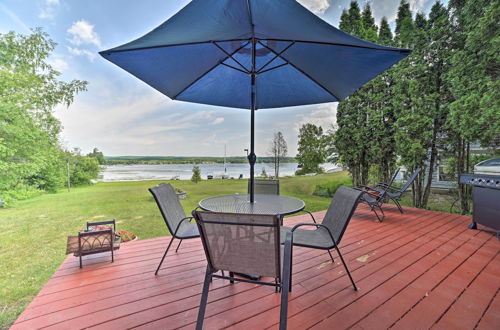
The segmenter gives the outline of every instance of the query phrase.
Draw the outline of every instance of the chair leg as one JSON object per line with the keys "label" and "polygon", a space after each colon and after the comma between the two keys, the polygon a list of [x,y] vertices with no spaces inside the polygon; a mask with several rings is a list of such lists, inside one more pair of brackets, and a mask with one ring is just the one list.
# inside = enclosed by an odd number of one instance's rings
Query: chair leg
{"label": "chair leg", "polygon": [[288,299],[288,295],[291,290],[291,284],[292,262],[292,252],[293,242],[292,233],[287,233],[285,240],[284,254],[282,275],[281,292],[280,317],[280,321],[279,330],[286,330],[287,326]]}
{"label": "chair leg", "polygon": [[166,250],[155,273],[155,275],[158,275],[158,273],[163,262],[173,242],[175,238],[173,236],[171,240],[172,241],[170,241]]}
{"label": "chair leg", "polygon": [[394,201],[398,208],[401,214],[403,214],[403,210],[398,200],[396,199],[391,199]]}
{"label": "chair leg", "polygon": [[[234,278],[234,272],[229,272],[229,276],[232,278]],[[230,280],[230,283],[233,284],[234,282],[234,280]]]}
{"label": "chair leg", "polygon": [[179,242],[179,243],[175,251],[177,253],[178,250],[183,240],[181,238]]}
{"label": "chair leg", "polygon": [[82,268],[82,256],[80,253],[79,260],[79,267]]}
{"label": "chair leg", "polygon": [[[383,222],[383,221],[385,217],[384,211],[383,210],[381,206],[377,205],[373,205],[372,207],[371,205],[371,209],[375,214],[379,222]],[[376,207],[380,210],[382,214],[382,218],[381,218],[376,210]]]}
{"label": "chair leg", "polygon": [[330,251],[331,250],[327,250],[328,253],[332,261],[332,263],[334,263],[334,259]]}
{"label": "chair leg", "polygon": [[112,261],[111,261],[113,264],[114,260],[114,250],[112,245],[111,249],[111,253]]}
{"label": "chair leg", "polygon": [[355,291],[358,291],[358,288],[357,288],[353,279],[347,266],[339,249],[337,245],[335,243],[335,246],[334,246],[341,260],[346,271],[351,282],[353,286]]}
{"label": "chair leg", "polygon": [[209,286],[212,278],[209,266],[207,266],[204,282],[202,294],[199,309],[198,315],[197,319],[196,330],[202,330],[207,301],[209,289]]}

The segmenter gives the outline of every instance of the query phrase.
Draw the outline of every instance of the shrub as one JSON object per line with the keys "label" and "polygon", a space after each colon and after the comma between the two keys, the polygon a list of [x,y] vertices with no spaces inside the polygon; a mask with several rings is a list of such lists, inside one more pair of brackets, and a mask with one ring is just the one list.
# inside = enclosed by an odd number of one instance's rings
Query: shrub
{"label": "shrub", "polygon": [[315,186],[315,190],[313,191],[313,195],[319,196],[322,197],[332,197],[338,188],[342,185],[350,187],[352,187],[352,180],[349,176],[344,178],[337,178],[337,179],[318,184]]}

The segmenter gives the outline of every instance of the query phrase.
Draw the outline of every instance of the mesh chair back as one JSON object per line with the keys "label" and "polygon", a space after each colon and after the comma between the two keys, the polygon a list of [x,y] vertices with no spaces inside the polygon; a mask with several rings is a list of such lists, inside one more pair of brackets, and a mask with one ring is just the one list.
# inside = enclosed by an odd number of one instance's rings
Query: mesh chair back
{"label": "mesh chair back", "polygon": [[274,215],[259,215],[224,213],[216,213],[196,211],[193,214],[197,222],[208,262],[214,270],[225,270],[225,271],[280,278],[280,231],[279,218]]}
{"label": "mesh chair back", "polygon": [[359,201],[360,197],[363,193],[363,191],[350,188],[344,186],[340,186],[335,193],[322,223],[328,227],[332,234],[337,244],[339,243],[355,210]]}
{"label": "mesh chair back", "polygon": [[412,175],[402,187],[400,190],[401,193],[404,193],[415,180],[419,173],[420,173],[421,169],[419,168],[417,168]]}
{"label": "mesh chair back", "polygon": [[157,186],[149,189],[155,200],[159,208],[165,222],[171,234],[173,234],[179,223],[182,219],[186,217],[185,213],[181,205],[173,187],[169,184],[161,184]]}
{"label": "mesh chair back", "polygon": [[[279,180],[254,180],[254,193],[257,194],[267,194],[278,195],[280,194],[279,185]],[[250,181],[248,181],[248,193],[250,193]]]}

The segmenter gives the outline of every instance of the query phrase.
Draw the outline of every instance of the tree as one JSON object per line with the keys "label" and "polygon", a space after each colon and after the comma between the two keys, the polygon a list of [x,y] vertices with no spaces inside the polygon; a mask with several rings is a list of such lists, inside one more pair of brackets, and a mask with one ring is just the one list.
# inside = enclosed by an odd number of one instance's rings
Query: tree
{"label": "tree", "polygon": [[276,132],[278,133],[274,133],[273,139],[270,146],[269,152],[273,159],[274,166],[275,172],[275,178],[279,178],[279,171],[281,160],[287,156],[287,144],[281,132]]}
{"label": "tree", "polygon": [[71,185],[77,186],[78,185],[86,185],[90,184],[92,180],[97,178],[99,171],[99,164],[96,158],[85,156],[80,154],[77,148],[73,153],[69,153],[70,175],[70,179]]}
{"label": "tree", "polygon": [[393,44],[393,36],[390,27],[386,18],[387,17],[382,17],[380,24],[379,34],[378,35],[378,39],[379,43],[383,45],[390,46]]}
{"label": "tree", "polygon": [[104,165],[105,163],[105,161],[104,156],[102,152],[97,149],[99,148],[94,148],[92,152],[87,155],[87,156],[92,157],[96,159],[100,165]]}
{"label": "tree", "polygon": [[202,180],[201,175],[201,171],[199,167],[199,166],[194,165],[196,166],[193,166],[192,173],[193,173],[191,179],[192,182],[197,183]]}
{"label": "tree", "polygon": [[[378,76],[370,82],[366,84],[347,99],[341,102],[337,110],[337,120],[338,128],[333,139],[334,146],[340,162],[348,167],[355,185],[368,183],[370,168],[374,168],[379,180],[388,180],[395,165],[394,138],[394,112],[390,106],[390,88],[393,83],[392,75],[388,72]],[[378,41],[377,28],[369,5],[365,6],[362,15],[355,11],[356,6],[351,6],[350,10],[342,16],[340,25],[344,30],[357,36],[372,41]],[[383,35],[385,44],[392,44],[392,35],[387,21],[383,19],[379,34]],[[355,28],[360,24],[364,28],[360,31]]]}
{"label": "tree", "polygon": [[298,153],[296,157],[297,160],[302,166],[300,173],[321,173],[322,169],[319,165],[325,162],[327,154],[327,150],[325,142],[325,138],[323,135],[323,128],[309,123],[302,125],[299,131]]}
{"label": "tree", "polygon": [[[484,147],[491,144],[500,131],[500,84],[498,78],[500,74],[500,56],[498,52],[499,37],[498,30],[498,18],[500,14],[500,5],[498,1],[486,0],[479,5],[475,1],[467,0],[452,0],[449,4],[451,16],[453,46],[455,50],[451,58],[451,68],[446,78],[450,85],[451,91],[455,99],[450,105],[450,112],[446,123],[451,148],[450,152],[454,164],[456,173],[470,172],[473,164],[470,149],[470,144],[479,140]],[[462,213],[469,213],[470,187],[459,184],[457,175],[458,191]]]}
{"label": "tree", "polygon": [[46,61],[56,45],[41,29],[36,29],[29,35],[21,35],[11,32],[0,35],[0,166],[3,174],[0,178],[0,190],[5,194],[10,191],[37,189],[53,190],[64,181],[64,171],[60,170],[65,162],[59,142],[59,134],[61,130],[60,122],[53,116],[54,107],[59,104],[70,105],[77,93],[85,90],[87,82],[76,80],[65,82],[58,80],[60,73],[53,69]]}

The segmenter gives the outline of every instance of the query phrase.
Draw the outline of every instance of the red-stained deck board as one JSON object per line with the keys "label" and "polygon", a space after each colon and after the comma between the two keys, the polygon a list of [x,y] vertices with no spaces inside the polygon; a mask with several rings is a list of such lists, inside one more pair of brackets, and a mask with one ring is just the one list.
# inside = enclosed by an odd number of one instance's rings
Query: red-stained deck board
{"label": "red-stained deck board", "polygon": [[[384,223],[378,223],[366,206],[361,205],[356,212],[341,243],[341,250],[360,291],[354,291],[337,257],[333,264],[325,251],[295,247],[293,263],[293,290],[289,297],[288,329],[310,328],[339,329],[432,328],[489,329],[500,328],[500,241],[491,233],[466,229],[470,217],[409,208],[401,215],[394,206],[386,205],[386,217]],[[166,259],[158,276],[154,276],[154,271],[171,237],[162,237],[123,244],[115,255],[115,263],[110,263],[109,253],[84,257],[84,268],[79,270],[77,257],[68,257],[13,325],[11,329],[76,329],[93,327],[101,329],[147,328],[158,329],[194,328],[197,315],[206,263],[200,239],[184,240],[178,253],[172,251]],[[231,284],[224,280],[215,279],[211,286],[204,324],[206,329],[232,328],[243,329],[278,328],[280,296],[274,292],[274,288],[246,283]],[[286,226],[310,220],[308,214],[284,219]],[[314,214],[320,220],[325,211]]]}

